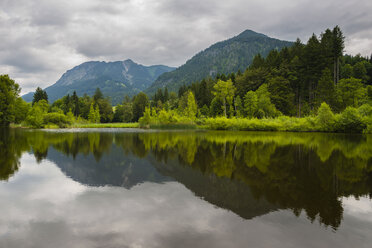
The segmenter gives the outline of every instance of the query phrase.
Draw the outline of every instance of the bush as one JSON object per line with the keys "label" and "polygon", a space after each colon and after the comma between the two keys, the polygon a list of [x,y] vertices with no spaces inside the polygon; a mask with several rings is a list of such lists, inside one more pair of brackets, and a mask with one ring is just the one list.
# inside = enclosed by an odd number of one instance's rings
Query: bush
{"label": "bush", "polygon": [[329,105],[324,102],[323,102],[319,108],[318,110],[318,114],[316,120],[320,131],[329,131],[333,130],[334,126],[334,122],[335,118],[333,113]]}
{"label": "bush", "polygon": [[367,126],[365,122],[363,120],[357,109],[352,107],[347,107],[342,113],[342,114],[338,116],[336,126],[336,131],[348,133],[361,133]]}
{"label": "bush", "polygon": [[59,113],[48,113],[44,115],[44,123],[49,124],[53,124],[63,128],[69,126],[67,125],[71,125],[71,121],[66,115]]}

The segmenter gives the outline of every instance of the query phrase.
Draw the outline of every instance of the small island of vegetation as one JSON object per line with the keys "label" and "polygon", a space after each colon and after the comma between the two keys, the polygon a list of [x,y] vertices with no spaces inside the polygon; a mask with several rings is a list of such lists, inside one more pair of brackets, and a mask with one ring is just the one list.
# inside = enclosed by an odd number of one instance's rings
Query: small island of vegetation
{"label": "small island of vegetation", "polygon": [[305,45],[299,39],[290,47],[271,51],[265,59],[259,54],[255,56],[252,63],[243,73],[239,71],[228,75],[219,74],[214,78],[210,77],[180,88],[177,92],[168,92],[167,88],[159,88],[152,98],[141,92],[131,98],[125,95],[122,104],[112,107],[109,97],[105,97],[98,87],[93,97],[87,95],[79,96],[74,92],[50,104],[46,92],[40,88],[36,89],[32,103],[27,103],[19,96],[20,86],[6,75],[0,75],[0,125],[36,128],[97,127],[132,127],[155,128],[199,128],[221,130],[306,131],[339,132],[372,133],[372,55],[369,59],[361,56],[343,55],[344,45],[344,36],[337,25],[333,30],[327,29],[318,38],[314,33]]}

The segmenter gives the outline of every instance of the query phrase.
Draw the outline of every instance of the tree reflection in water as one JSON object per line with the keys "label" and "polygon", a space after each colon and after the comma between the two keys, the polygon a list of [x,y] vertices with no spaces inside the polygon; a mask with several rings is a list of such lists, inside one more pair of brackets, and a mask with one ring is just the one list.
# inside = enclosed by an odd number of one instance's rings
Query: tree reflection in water
{"label": "tree reflection in water", "polygon": [[[54,132],[11,129],[1,129],[0,134],[0,180],[7,180],[20,168],[19,159],[23,152],[33,152],[37,161],[47,158],[52,160],[70,177],[82,183],[93,185],[109,184],[131,187],[133,184],[148,180],[159,182],[172,178],[183,184],[197,195],[216,205],[230,210],[247,219],[279,209],[291,209],[297,217],[303,210],[311,221],[317,220],[323,224],[337,229],[340,225],[343,214],[341,197],[353,196],[357,198],[363,196],[372,196],[372,137],[367,135],[326,134],[321,133],[210,132]],[[72,168],[65,167],[66,157],[77,162]],[[65,155],[65,158],[47,154],[49,149]],[[150,169],[143,165],[141,171],[135,170],[142,163],[151,164]],[[85,156],[77,161],[79,154]],[[91,154],[94,159],[90,161]]]}

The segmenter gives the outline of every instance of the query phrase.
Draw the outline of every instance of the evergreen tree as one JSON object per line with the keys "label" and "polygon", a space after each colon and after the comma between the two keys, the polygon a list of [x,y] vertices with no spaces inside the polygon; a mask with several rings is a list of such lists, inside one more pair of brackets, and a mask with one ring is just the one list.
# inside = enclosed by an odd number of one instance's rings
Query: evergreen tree
{"label": "evergreen tree", "polygon": [[271,95],[271,99],[272,103],[276,106],[276,108],[284,114],[286,115],[290,115],[295,112],[294,111],[294,104],[293,106],[294,99],[294,95],[290,86],[289,80],[288,80],[283,77],[279,76],[273,78],[269,80],[269,85],[268,89]]}
{"label": "evergreen tree", "polygon": [[48,103],[48,96],[46,92],[46,91],[43,90],[39,87],[38,86],[34,94],[32,104],[33,105],[37,102],[41,100],[46,100]]}
{"label": "evergreen tree", "polygon": [[76,117],[80,115],[80,109],[79,98],[76,93],[76,91],[74,91],[72,96],[71,98],[72,106],[72,110],[75,117],[76,115]]}
{"label": "evergreen tree", "polygon": [[140,117],[142,117],[146,107],[149,105],[149,101],[147,96],[145,93],[141,92],[139,94],[135,96],[133,103],[133,119],[134,121],[138,121]]}
{"label": "evergreen tree", "polygon": [[89,122],[94,123],[96,123],[96,113],[94,108],[94,104],[92,103],[91,102],[90,109],[88,117]]}
{"label": "evergreen tree", "polygon": [[320,107],[320,104],[324,102],[331,106],[334,106],[335,102],[335,90],[334,83],[332,79],[331,71],[327,68],[325,69],[324,69],[321,77],[318,83],[317,89],[316,92],[316,105]]}
{"label": "evergreen tree", "polygon": [[97,88],[93,97],[93,101],[96,103],[99,101],[97,100],[104,99],[103,93],[101,92],[100,88]]}
{"label": "evergreen tree", "polygon": [[340,57],[342,56],[344,49],[344,41],[345,37],[344,37],[342,32],[339,26],[335,26],[332,32],[333,34],[333,49],[334,69],[334,83],[337,84],[338,84],[339,80],[340,62]]}

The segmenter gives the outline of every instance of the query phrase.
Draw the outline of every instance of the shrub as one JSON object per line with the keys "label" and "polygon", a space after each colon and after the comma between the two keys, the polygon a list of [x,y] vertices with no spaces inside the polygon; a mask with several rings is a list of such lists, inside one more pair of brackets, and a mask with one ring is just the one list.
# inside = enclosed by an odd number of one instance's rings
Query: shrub
{"label": "shrub", "polygon": [[354,133],[361,133],[367,126],[365,122],[364,122],[357,109],[352,107],[347,107],[337,119],[336,130],[341,132]]}
{"label": "shrub", "polygon": [[316,120],[320,131],[329,131],[333,130],[334,122],[334,115],[328,104],[327,105],[324,101],[319,108],[318,110],[318,114]]}
{"label": "shrub", "polygon": [[49,124],[53,124],[58,126],[59,127],[66,127],[71,124],[71,120],[65,115],[60,113],[48,113],[44,115],[44,123]]}

